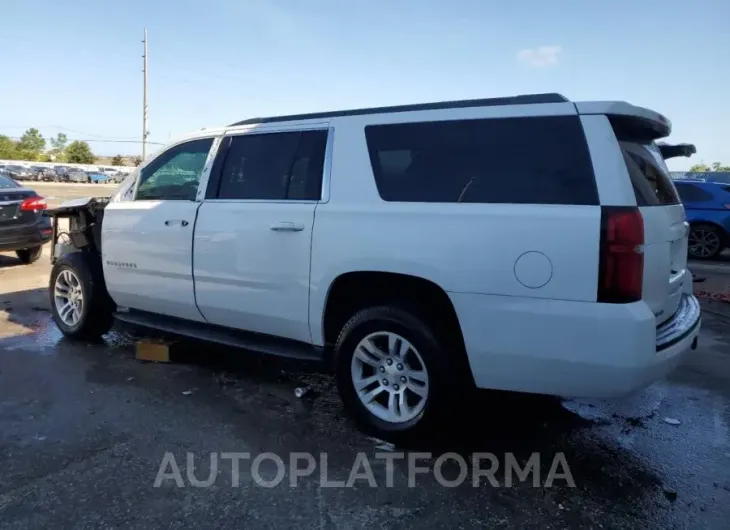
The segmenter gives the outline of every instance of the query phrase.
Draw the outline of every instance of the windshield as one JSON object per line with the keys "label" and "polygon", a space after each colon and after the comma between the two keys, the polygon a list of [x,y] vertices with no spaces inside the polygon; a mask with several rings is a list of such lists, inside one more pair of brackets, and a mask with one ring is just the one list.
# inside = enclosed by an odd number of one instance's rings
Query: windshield
{"label": "windshield", "polygon": [[16,182],[8,177],[5,176],[0,174],[0,189],[3,189],[16,188],[20,187]]}

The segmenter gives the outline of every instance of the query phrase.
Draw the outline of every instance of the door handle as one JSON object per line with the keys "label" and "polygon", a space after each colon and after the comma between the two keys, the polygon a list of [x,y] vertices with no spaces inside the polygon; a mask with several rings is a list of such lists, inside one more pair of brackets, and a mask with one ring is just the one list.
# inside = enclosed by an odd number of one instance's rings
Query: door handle
{"label": "door handle", "polygon": [[176,224],[179,224],[184,227],[188,225],[188,221],[184,220],[167,220],[164,222],[165,226],[172,226]]}
{"label": "door handle", "polygon": [[296,232],[304,230],[304,225],[302,224],[290,222],[279,222],[271,225],[270,229],[276,231],[294,231]]}

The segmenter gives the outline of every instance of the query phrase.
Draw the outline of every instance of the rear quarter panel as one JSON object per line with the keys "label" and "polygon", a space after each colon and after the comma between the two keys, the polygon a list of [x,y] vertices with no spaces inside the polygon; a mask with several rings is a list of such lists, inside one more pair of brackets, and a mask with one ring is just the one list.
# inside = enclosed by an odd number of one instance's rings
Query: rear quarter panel
{"label": "rear quarter panel", "polygon": [[375,121],[349,117],[345,123],[335,123],[335,136],[329,201],[316,207],[312,250],[310,308],[310,325],[315,344],[323,344],[321,321],[329,288],[338,276],[353,271],[380,271],[407,274],[430,280],[448,292],[485,294],[506,297],[596,301],[601,207],[515,204],[417,203],[385,202],[378,194],[366,145],[364,126]]}

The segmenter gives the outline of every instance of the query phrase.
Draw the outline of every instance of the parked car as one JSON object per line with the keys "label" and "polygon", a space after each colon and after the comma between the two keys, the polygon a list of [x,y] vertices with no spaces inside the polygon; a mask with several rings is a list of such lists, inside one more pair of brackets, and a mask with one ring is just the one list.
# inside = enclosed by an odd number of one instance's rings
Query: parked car
{"label": "parked car", "polygon": [[102,173],[108,176],[111,176],[118,172],[118,169],[110,167],[98,167],[98,172]]}
{"label": "parked car", "polygon": [[55,174],[51,168],[44,166],[33,166],[28,170],[31,172],[32,176],[31,180],[42,181],[52,181]]}
{"label": "parked car", "polygon": [[127,177],[128,173],[126,173],[122,171],[117,171],[109,177],[109,182],[117,184],[120,183]]}
{"label": "parked car", "polygon": [[664,376],[697,344],[701,315],[687,267],[685,214],[654,141],[670,135],[670,121],[658,113],[622,102],[573,102],[556,93],[245,120],[224,128],[202,130],[164,149],[141,166],[130,201],[124,184],[112,198],[88,199],[60,206],[52,215],[70,215],[77,235],[72,245],[55,246],[49,286],[55,323],[68,338],[95,338],[109,331],[114,319],[275,355],[331,362],[346,410],[380,437],[418,433],[442,417],[470,386],[562,396],[605,397],[625,395]]}
{"label": "parked car", "polygon": [[76,169],[71,169],[66,172],[67,182],[76,183],[88,183],[91,181],[89,176],[86,172]]}
{"label": "parked car", "polygon": [[51,219],[41,214],[46,208],[46,201],[32,189],[27,188],[5,175],[0,175],[0,252],[14,251],[19,259],[25,264],[29,264],[38,260],[42,253],[42,245],[51,239],[52,231]]}
{"label": "parked car", "polygon": [[691,258],[698,259],[713,259],[720,255],[730,244],[730,184],[693,180],[675,180],[674,184],[684,205],[687,220],[690,224],[690,230],[688,244],[688,253]]}
{"label": "parked car", "polygon": [[58,182],[69,182],[68,174],[71,169],[70,167],[61,165],[56,165],[53,169],[55,173],[55,177],[54,180]]}
{"label": "parked car", "polygon": [[109,181],[110,177],[102,172],[88,171],[86,173],[89,179],[89,182],[94,183],[105,183]]}
{"label": "parked car", "polygon": [[9,176],[15,180],[21,181],[30,180],[32,177],[32,172],[28,168],[18,165],[10,165],[6,167],[6,171]]}

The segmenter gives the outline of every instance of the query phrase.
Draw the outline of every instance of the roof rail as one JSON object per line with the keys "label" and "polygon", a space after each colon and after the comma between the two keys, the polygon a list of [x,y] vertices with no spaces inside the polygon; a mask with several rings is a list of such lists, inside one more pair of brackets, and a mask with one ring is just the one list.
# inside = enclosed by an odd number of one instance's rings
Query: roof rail
{"label": "roof rail", "polygon": [[542,93],[540,94],[529,94],[495,98],[449,101],[429,103],[380,107],[302,114],[270,117],[251,118],[231,124],[230,126],[236,126],[287,121],[294,121],[327,118],[374,114],[430,110],[512,105],[533,104],[562,103],[569,102],[568,98],[558,93]]}

